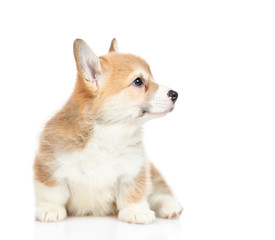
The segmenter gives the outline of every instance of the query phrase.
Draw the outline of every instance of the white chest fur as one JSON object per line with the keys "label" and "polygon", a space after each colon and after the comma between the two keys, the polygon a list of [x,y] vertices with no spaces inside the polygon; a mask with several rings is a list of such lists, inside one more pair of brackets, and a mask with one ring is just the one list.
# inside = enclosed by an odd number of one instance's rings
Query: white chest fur
{"label": "white chest fur", "polygon": [[120,180],[129,181],[133,180],[140,170],[144,162],[144,151],[141,141],[142,135],[140,130],[136,126],[114,125],[101,125],[94,128],[92,137],[84,149],[75,151],[69,154],[64,154],[57,156],[58,169],[54,176],[61,181],[66,181],[70,191],[70,199],[68,203],[68,209],[71,214],[82,215],[89,214],[100,215],[104,215],[113,213],[113,204],[115,201],[117,186]]}

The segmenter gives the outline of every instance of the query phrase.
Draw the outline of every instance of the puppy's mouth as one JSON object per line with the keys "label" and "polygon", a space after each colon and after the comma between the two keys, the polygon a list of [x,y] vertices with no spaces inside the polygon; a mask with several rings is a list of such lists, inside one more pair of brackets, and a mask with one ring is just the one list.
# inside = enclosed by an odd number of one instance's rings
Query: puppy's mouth
{"label": "puppy's mouth", "polygon": [[165,111],[161,112],[151,112],[147,109],[141,109],[141,112],[140,117],[142,117],[146,115],[157,116],[165,115],[166,114],[172,111],[173,111],[174,107],[173,105],[173,107]]}

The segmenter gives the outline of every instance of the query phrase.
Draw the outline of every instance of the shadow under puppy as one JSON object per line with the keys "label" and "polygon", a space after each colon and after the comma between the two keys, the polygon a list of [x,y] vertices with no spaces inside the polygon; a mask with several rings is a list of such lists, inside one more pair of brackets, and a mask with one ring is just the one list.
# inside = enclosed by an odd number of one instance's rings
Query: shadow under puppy
{"label": "shadow under puppy", "polygon": [[157,217],[170,218],[179,216],[182,211],[182,207],[175,198],[159,171],[147,160],[142,141],[142,125],[147,121],[154,118],[163,116],[173,110],[178,94],[169,88],[155,83],[148,64],[143,59],[131,54],[122,54],[118,52],[117,41],[113,39],[108,54],[98,58],[83,40],[77,39],[74,43],[74,54],[78,73],[75,87],[71,96],[65,105],[46,125],[40,137],[40,146],[34,162],[34,183],[36,203],[35,216],[37,220],[51,222],[63,220],[68,215],[117,215],[120,220],[131,223],[149,224]]}

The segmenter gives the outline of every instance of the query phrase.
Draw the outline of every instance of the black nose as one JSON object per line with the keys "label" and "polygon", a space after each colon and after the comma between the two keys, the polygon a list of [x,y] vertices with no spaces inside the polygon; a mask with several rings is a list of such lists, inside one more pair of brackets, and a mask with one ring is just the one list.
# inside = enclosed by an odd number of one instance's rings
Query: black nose
{"label": "black nose", "polygon": [[175,103],[178,97],[178,93],[176,91],[170,90],[167,95],[170,97],[171,97],[172,102]]}

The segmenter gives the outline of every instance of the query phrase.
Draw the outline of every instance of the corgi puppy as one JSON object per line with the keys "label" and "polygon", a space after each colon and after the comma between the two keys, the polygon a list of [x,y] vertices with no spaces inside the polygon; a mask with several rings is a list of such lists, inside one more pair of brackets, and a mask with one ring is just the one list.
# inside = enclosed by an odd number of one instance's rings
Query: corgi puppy
{"label": "corgi puppy", "polygon": [[40,137],[40,145],[34,163],[34,184],[36,205],[35,216],[36,220],[48,222],[52,222],[64,220],[69,215],[79,216],[86,215],[102,216],[107,215],[117,215],[120,220],[130,223],[147,224],[155,220],[155,215],[162,218],[173,218],[179,216],[183,209],[180,203],[176,200],[167,184],[155,166],[147,159],[142,142],[142,125],[147,121],[154,118],[161,117],[172,111],[178,96],[176,92],[167,87],[158,85],[154,80],[148,64],[141,58],[131,54],[122,54],[118,52],[117,40],[113,39],[107,55],[97,57],[87,44],[81,38],[74,41],[74,53],[77,70],[77,79],[73,93],[65,105],[46,125]]}

